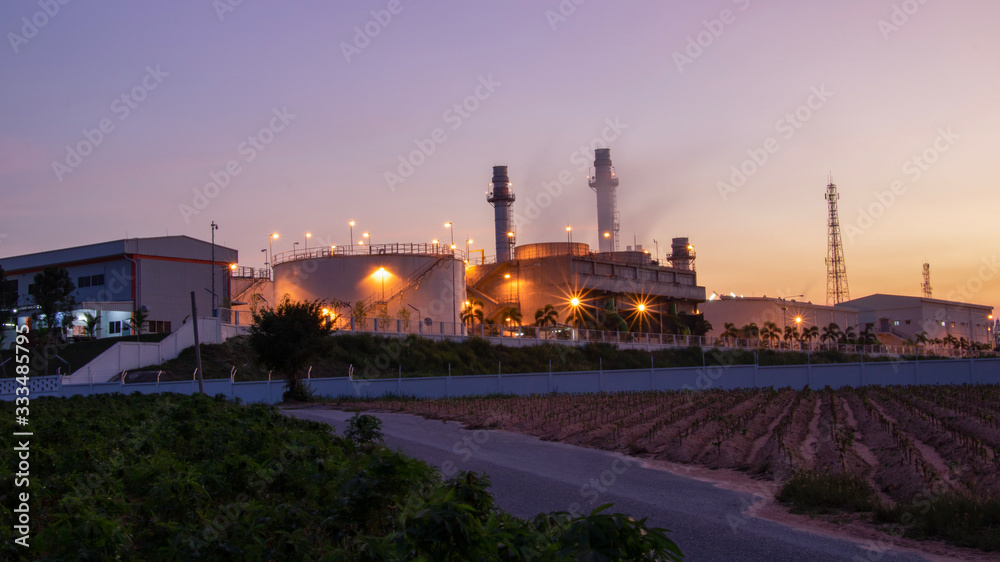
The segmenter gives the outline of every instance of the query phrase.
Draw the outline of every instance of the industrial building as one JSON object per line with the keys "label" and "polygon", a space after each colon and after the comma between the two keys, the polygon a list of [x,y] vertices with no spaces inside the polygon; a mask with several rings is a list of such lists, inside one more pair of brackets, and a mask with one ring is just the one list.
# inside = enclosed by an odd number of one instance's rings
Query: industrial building
{"label": "industrial building", "polygon": [[17,324],[21,325],[37,311],[30,296],[34,291],[34,276],[50,266],[65,269],[76,287],[72,326],[72,336],[84,336],[83,314],[101,315],[95,337],[113,337],[130,334],[129,321],[133,310],[145,310],[149,317],[143,332],[171,332],[183,323],[191,314],[190,292],[195,292],[199,315],[211,315],[214,308],[228,304],[230,271],[239,259],[236,250],[184,236],[166,236],[146,238],[132,238],[5,258],[0,259],[6,278],[5,292],[18,294]]}
{"label": "industrial building", "polygon": [[486,201],[494,207],[495,259],[471,260],[452,244],[399,244],[334,246],[287,252],[271,256],[273,275],[237,268],[233,277],[236,309],[247,310],[263,302],[271,305],[287,295],[294,300],[322,300],[329,303],[338,326],[347,329],[375,329],[377,321],[379,330],[463,335],[469,327],[461,321],[466,308],[480,306],[486,321],[503,325],[511,308],[520,312],[523,324],[532,324],[535,312],[550,304],[556,309],[559,324],[620,331],[685,332],[698,316],[698,305],[705,300],[705,288],[697,286],[694,249],[687,238],[675,238],[669,258],[661,263],[640,247],[618,250],[617,178],[608,149],[598,149],[588,183],[597,193],[597,213],[601,251],[593,252],[587,244],[554,242],[517,245],[512,206],[516,200],[506,166],[495,166]]}
{"label": "industrial building", "polygon": [[928,339],[944,340],[950,336],[970,342],[985,344],[993,344],[993,307],[914,296],[875,294],[844,302],[836,306],[858,310],[860,326],[872,325],[881,340],[886,336],[900,340],[913,339],[918,333],[924,333]]}
{"label": "industrial building", "polygon": [[698,316],[698,304],[705,301],[705,288],[698,286],[694,267],[695,253],[687,238],[674,238],[670,257],[662,264],[639,246],[618,250],[619,223],[617,207],[618,178],[608,149],[596,149],[594,165],[588,177],[588,184],[597,193],[598,252],[593,252],[587,244],[567,242],[534,243],[517,246],[512,208],[515,198],[506,166],[495,166],[487,200],[494,207],[496,262],[471,264],[467,267],[466,284],[471,307],[481,303],[485,317],[499,324],[505,323],[504,312],[513,309],[519,311],[524,324],[531,324],[536,311],[550,304],[557,310],[560,322],[598,329],[651,332],[689,332],[691,321]]}

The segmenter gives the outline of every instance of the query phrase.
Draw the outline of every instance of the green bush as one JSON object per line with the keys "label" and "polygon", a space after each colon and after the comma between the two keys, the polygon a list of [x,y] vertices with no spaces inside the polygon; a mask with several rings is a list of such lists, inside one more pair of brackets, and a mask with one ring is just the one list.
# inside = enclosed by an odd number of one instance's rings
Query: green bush
{"label": "green bush", "polygon": [[901,504],[891,507],[881,507],[875,510],[876,521],[902,527],[906,536],[919,539],[944,539],[959,545],[982,549],[988,551],[1000,551],[1000,497],[975,498],[962,493],[952,492],[931,498],[918,500],[910,504]]}
{"label": "green bush", "polygon": [[[329,425],[286,417],[270,405],[240,405],[221,396],[113,394],[63,399],[41,398],[32,401],[32,429],[38,438],[31,443],[30,550],[6,541],[0,549],[0,559],[57,561],[72,560],[571,560],[594,554],[607,560],[678,559],[679,553],[663,531],[618,515],[597,514],[585,519],[552,513],[526,522],[495,509],[487,479],[465,472],[444,483],[435,469],[378,445],[379,429],[362,415],[354,425],[366,446],[332,435]],[[15,500],[14,471],[0,471],[0,527],[13,529]],[[0,448],[0,466],[17,466],[13,447]],[[14,417],[14,403],[0,403],[0,416]]]}
{"label": "green bush", "polygon": [[879,506],[877,494],[862,477],[846,473],[802,471],[793,475],[783,486],[775,498],[791,506],[791,511],[801,513],[829,513],[838,511],[871,512]]}

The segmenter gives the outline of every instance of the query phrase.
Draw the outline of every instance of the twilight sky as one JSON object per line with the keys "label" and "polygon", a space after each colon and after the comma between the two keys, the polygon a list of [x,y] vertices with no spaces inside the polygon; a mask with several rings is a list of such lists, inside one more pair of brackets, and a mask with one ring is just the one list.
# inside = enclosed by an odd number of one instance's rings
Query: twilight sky
{"label": "twilight sky", "polygon": [[224,0],[168,3],[50,0],[0,3],[0,108],[0,257],[126,237],[183,234],[208,240],[211,220],[218,222],[217,242],[240,250],[242,265],[262,266],[269,233],[280,232],[274,251],[287,251],[311,231],[310,246],[349,243],[348,220],[355,219],[354,238],[370,231],[374,243],[447,240],[446,221],[455,222],[457,242],[469,236],[492,255],[493,213],[484,196],[493,165],[507,164],[515,188],[518,242],[561,241],[571,223],[574,240],[597,245],[596,198],[585,182],[593,147],[609,144],[620,181],[621,246],[637,242],[664,255],[674,236],[688,236],[696,247],[699,284],[711,291],[774,296],[803,294],[815,303],[825,301],[826,205],[823,192],[830,172],[841,191],[840,211],[851,294],[920,294],[922,261],[931,262],[934,297],[1000,305],[1000,268],[994,213],[1000,204],[996,165],[1000,144],[1000,4],[991,0],[698,1],[522,0],[495,2],[394,0],[358,2]]}

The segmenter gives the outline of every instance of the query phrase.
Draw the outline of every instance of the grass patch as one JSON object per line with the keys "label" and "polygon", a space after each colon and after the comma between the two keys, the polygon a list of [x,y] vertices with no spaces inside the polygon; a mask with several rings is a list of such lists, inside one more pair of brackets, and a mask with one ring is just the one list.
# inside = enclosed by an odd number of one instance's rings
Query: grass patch
{"label": "grass patch", "polygon": [[863,478],[845,473],[802,471],[792,476],[784,485],[775,498],[789,506],[792,513],[823,514],[842,512],[870,512],[879,507],[880,503],[876,493]]}
{"label": "grass patch", "polygon": [[875,517],[877,522],[903,527],[904,536],[917,539],[943,539],[958,545],[994,552],[1000,551],[1000,497],[976,498],[963,494],[953,492],[908,504],[901,504],[891,507],[882,507],[875,510]]}

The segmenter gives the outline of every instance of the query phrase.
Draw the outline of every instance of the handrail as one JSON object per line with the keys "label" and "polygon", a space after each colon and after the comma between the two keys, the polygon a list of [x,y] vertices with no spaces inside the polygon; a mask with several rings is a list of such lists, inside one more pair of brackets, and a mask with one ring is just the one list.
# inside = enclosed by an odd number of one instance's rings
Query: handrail
{"label": "handrail", "polygon": [[382,255],[417,255],[440,256],[451,256],[463,261],[467,258],[465,253],[458,249],[453,250],[444,244],[422,243],[417,244],[409,243],[391,243],[389,244],[337,246],[288,251],[275,254],[272,259],[272,266],[287,262],[343,256]]}

